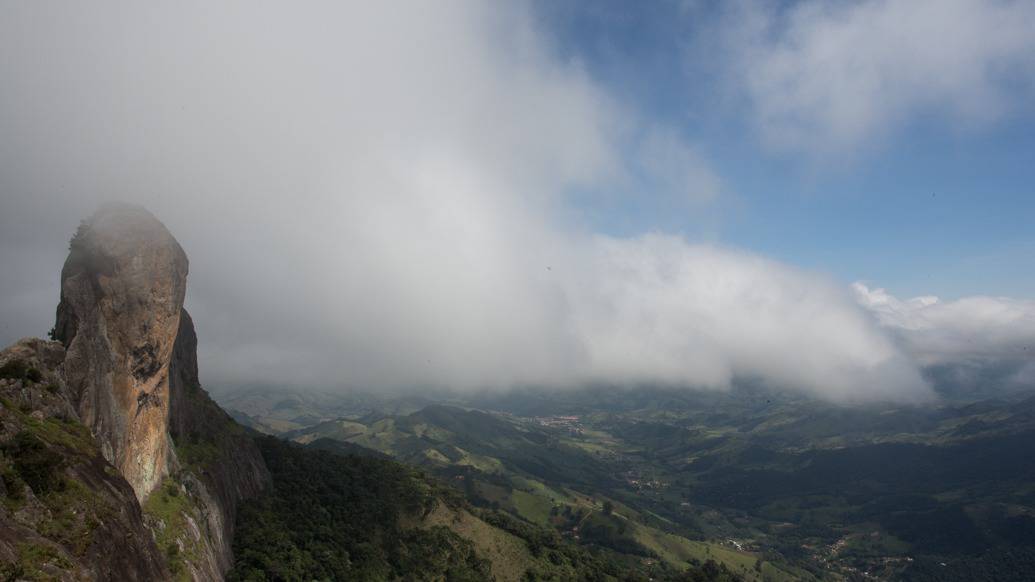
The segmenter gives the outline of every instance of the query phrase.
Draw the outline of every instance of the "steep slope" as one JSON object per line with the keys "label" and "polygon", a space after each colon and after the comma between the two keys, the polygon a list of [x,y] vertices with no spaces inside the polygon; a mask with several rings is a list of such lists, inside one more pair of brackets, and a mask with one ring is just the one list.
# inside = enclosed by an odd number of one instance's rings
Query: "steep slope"
{"label": "steep slope", "polygon": [[232,540],[238,505],[242,500],[254,497],[269,486],[270,476],[252,438],[218,406],[202,388],[199,380],[196,353],[197,339],[192,320],[186,310],[182,310],[179,329],[170,366],[170,412],[168,430],[174,442],[176,457],[182,470],[173,479],[193,494],[201,521],[200,526],[208,543],[205,552],[211,552],[211,558],[203,561],[218,575],[232,566]]}

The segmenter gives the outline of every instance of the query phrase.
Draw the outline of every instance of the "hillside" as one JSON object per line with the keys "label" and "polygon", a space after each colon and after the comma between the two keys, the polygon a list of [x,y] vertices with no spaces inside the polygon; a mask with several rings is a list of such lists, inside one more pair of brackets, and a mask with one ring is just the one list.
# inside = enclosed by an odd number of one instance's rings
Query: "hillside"
{"label": "hillside", "polygon": [[468,408],[436,405],[401,417],[378,413],[323,422],[284,435],[299,442],[330,438],[375,449],[444,477],[478,506],[498,509],[551,529],[587,547],[605,547],[630,555],[654,556],[671,564],[712,558],[749,579],[843,579],[866,575],[878,579],[1023,579],[1035,547],[1031,450],[1035,428],[1035,400],[1028,393],[1002,394],[993,399],[945,397],[937,406],[874,405],[845,407],[743,385],[727,393],[642,389],[633,391],[599,388],[571,391],[531,391],[449,397]]}
{"label": "hillside", "polygon": [[439,476],[479,507],[501,511],[551,531],[583,547],[603,549],[637,560],[655,561],[676,569],[713,559],[748,579],[761,579],[763,569],[773,579],[790,579],[795,570],[763,557],[703,539],[698,533],[673,521],[661,519],[635,498],[625,495],[626,480],[615,460],[587,447],[580,431],[570,420],[541,418],[536,420],[442,405],[433,405],[406,416],[370,415],[364,418],[331,421],[282,435],[286,438],[323,447],[329,438],[375,450]]}
{"label": "hillside", "polygon": [[293,392],[271,387],[249,387],[230,390],[216,395],[219,402],[241,424],[267,434],[279,434],[312,426],[319,423],[346,417],[360,417],[375,413],[398,414],[409,414],[431,404],[435,401],[415,396],[403,398],[385,398],[373,393],[342,391],[318,391]]}
{"label": "hillside", "polygon": [[271,493],[244,506],[235,547],[236,563],[229,580],[436,580],[477,581],[494,579],[500,582],[523,580],[657,580],[732,581],[741,579],[712,561],[699,567],[675,567],[606,550],[583,548],[562,538],[557,533],[502,512],[472,506],[461,493],[424,473],[375,455],[360,455],[294,444],[270,436],[257,440],[275,481]]}
{"label": "hillside", "polygon": [[0,352],[0,545],[0,580],[51,579],[73,574],[96,579],[164,579],[170,577],[165,555],[153,541],[131,485],[103,455],[100,446],[81,422],[57,367],[65,356],[62,344],[29,338]]}

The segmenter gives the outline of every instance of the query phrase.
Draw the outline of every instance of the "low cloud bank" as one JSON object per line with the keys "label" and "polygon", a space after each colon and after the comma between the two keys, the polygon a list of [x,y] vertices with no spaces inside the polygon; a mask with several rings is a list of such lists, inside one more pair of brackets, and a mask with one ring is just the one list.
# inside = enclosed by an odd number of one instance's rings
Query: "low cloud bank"
{"label": "low cloud bank", "polygon": [[197,324],[203,380],[210,385],[273,384],[389,390],[437,386],[465,389],[527,385],[572,386],[588,382],[649,383],[722,389],[738,378],[759,378],[774,386],[843,402],[930,399],[918,368],[934,354],[953,355],[937,341],[920,350],[857,303],[850,290],[820,276],[753,255],[655,233],[621,239],[592,232],[579,217],[586,192],[619,190],[698,202],[720,195],[721,185],[698,148],[620,108],[574,64],[557,60],[523,4],[442,3],[423,5],[312,3],[305,10],[267,2],[70,5],[55,15],[42,2],[5,3],[0,11],[0,134],[1,335],[4,341],[45,333],[53,319],[60,265],[75,225],[104,199],[122,199],[145,204],[177,235],[191,259],[187,304]]}
{"label": "low cloud bank", "polygon": [[914,366],[842,287],[824,278],[755,255],[708,246],[690,245],[675,236],[650,235],[634,239],[594,238],[589,269],[572,291],[572,324],[586,353],[587,374],[596,378],[724,388],[737,378],[757,378],[774,387],[803,391],[837,401],[886,400],[922,400],[932,396]]}
{"label": "low cloud bank", "polygon": [[933,295],[902,300],[879,288],[872,289],[862,283],[854,283],[853,288],[859,303],[875,314],[884,328],[897,337],[904,349],[919,365],[939,371],[939,376],[952,378],[957,382],[984,382],[1007,388],[1035,387],[1035,301],[983,296],[967,297],[953,301],[943,301]]}

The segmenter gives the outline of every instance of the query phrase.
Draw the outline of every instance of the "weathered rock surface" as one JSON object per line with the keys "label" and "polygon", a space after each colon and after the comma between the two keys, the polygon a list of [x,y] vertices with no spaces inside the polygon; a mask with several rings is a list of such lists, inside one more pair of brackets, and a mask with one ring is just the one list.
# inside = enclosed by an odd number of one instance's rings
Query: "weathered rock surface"
{"label": "weathered rock surface", "polygon": [[125,580],[162,580],[171,577],[164,558],[146,527],[134,491],[122,476],[101,454],[97,443],[80,422],[58,368],[66,353],[60,343],[27,338],[0,352],[0,548],[0,579]]}
{"label": "weathered rock surface", "polygon": [[105,206],[81,225],[73,240],[61,277],[61,296],[54,335],[68,350],[62,372],[75,398],[81,420],[92,430],[106,458],[115,465],[130,483],[139,499],[144,499],[169,472],[171,452],[167,423],[169,412],[169,365],[179,325],[179,318],[185,294],[188,259],[179,244],[157,219],[140,207],[119,204]]}
{"label": "weathered rock surface", "polygon": [[255,443],[203,390],[198,379],[195,327],[183,307],[189,261],[167,229],[145,209],[127,205],[108,205],[82,223],[71,244],[70,253],[62,271],[62,285],[53,342],[25,339],[0,353],[0,579],[35,578],[109,580],[221,579],[233,562],[231,542],[239,502],[262,493],[271,479]]}

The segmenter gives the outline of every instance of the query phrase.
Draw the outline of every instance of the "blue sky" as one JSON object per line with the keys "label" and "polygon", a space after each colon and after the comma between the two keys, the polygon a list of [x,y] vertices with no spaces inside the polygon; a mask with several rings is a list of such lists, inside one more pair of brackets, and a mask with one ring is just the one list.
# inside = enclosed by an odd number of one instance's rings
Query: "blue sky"
{"label": "blue sky", "polygon": [[[677,230],[692,239],[705,239],[756,251],[795,265],[827,272],[846,282],[865,280],[902,296],[934,294],[948,298],[978,294],[1034,297],[1035,289],[1035,121],[1032,108],[1021,105],[992,120],[960,123],[936,101],[912,108],[883,127],[880,136],[828,157],[808,151],[789,151],[768,147],[751,122],[751,104],[724,79],[738,62],[715,47],[714,37],[728,24],[718,6],[704,3],[565,2],[537,2],[537,15],[564,57],[577,62],[618,100],[696,144],[722,181],[722,194],[708,204],[692,204],[673,214],[670,207],[640,195],[635,204],[608,209],[586,208],[600,228],[620,235],[647,229]],[[996,79],[1008,96],[1023,100],[1029,77]],[[793,11],[799,4],[786,3],[778,13]],[[1030,52],[1019,60],[1034,61]]]}

